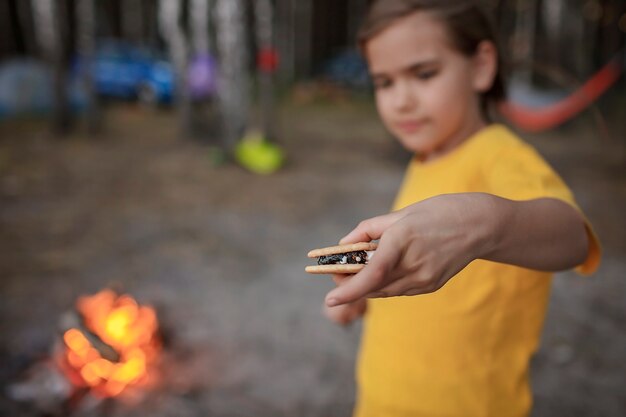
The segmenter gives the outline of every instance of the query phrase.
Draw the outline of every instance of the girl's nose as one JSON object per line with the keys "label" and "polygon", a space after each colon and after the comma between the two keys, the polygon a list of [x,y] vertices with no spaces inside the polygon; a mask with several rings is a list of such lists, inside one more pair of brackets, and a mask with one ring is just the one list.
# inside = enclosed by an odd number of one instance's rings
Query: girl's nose
{"label": "girl's nose", "polygon": [[395,108],[399,111],[412,109],[417,103],[417,99],[415,94],[411,87],[408,83],[404,82],[399,82],[396,86],[394,93],[393,102]]}

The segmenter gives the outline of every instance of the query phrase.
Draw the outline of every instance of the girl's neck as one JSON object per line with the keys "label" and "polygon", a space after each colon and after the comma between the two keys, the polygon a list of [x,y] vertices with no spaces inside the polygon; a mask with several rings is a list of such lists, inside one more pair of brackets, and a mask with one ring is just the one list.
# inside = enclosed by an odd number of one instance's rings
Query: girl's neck
{"label": "girl's neck", "polygon": [[427,154],[418,155],[418,159],[422,162],[429,163],[434,161],[446,155],[451,152],[471,137],[487,126],[489,124],[484,117],[480,116],[472,118],[459,129],[438,148]]}

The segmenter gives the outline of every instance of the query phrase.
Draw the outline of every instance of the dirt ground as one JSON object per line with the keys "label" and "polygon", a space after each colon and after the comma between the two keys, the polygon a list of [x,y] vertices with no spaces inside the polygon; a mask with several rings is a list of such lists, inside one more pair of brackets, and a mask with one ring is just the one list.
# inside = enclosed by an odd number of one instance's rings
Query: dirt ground
{"label": "dirt ground", "polygon": [[[167,111],[151,112],[128,105],[107,109],[105,134],[89,139],[78,133],[61,140],[50,137],[41,122],[17,121],[0,125],[0,415],[41,415],[31,407],[12,402],[5,390],[25,368],[48,354],[58,333],[58,319],[81,296],[113,285],[156,307],[168,341],[160,386],[143,401],[113,403],[74,414],[118,416],[349,416],[354,396],[353,372],[360,327],[339,328],[326,321],[320,313],[321,301],[331,285],[328,278],[304,274],[307,250],[336,241],[362,218],[387,212],[408,158],[382,130],[370,105],[345,103],[283,106],[278,133],[290,159],[286,167],[272,176],[255,176],[234,165],[213,163],[206,143],[177,139],[173,115]],[[528,137],[563,175],[596,228],[605,248],[603,265],[594,278],[584,278],[569,272],[557,275],[541,347],[531,367],[535,404],[533,416],[626,416],[626,223],[626,181],[623,137],[608,139],[598,134],[591,120],[585,118],[552,134]]]}

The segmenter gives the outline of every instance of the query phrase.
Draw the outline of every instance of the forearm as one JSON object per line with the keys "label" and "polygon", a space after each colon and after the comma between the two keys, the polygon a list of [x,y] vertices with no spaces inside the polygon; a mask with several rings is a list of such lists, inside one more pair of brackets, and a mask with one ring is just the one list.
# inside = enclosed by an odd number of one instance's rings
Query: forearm
{"label": "forearm", "polygon": [[345,283],[329,293],[325,300],[329,307],[353,302],[365,297],[413,296],[438,291],[450,279],[475,259],[483,259],[540,270],[554,271],[567,269],[581,264],[586,258],[589,244],[583,218],[574,207],[555,199],[543,198],[524,202],[508,200],[487,193],[460,193],[441,195],[416,203],[396,212],[363,221],[344,239],[344,243],[380,239],[378,248],[368,267],[346,279]]}
{"label": "forearm", "polygon": [[484,230],[488,231],[483,242],[480,258],[539,270],[554,271],[569,269],[582,263],[585,259],[588,249],[588,240],[583,217],[576,209],[564,202],[551,198],[543,198],[526,201],[513,201],[490,195],[482,202],[484,217]]}

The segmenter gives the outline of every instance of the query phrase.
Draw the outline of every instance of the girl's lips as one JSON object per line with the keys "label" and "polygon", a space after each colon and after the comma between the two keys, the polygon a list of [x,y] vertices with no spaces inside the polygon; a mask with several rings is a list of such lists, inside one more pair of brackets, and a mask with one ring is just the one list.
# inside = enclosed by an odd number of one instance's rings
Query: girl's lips
{"label": "girl's lips", "polygon": [[426,123],[423,121],[404,121],[402,122],[397,122],[396,125],[398,129],[405,133],[413,133],[419,130]]}

